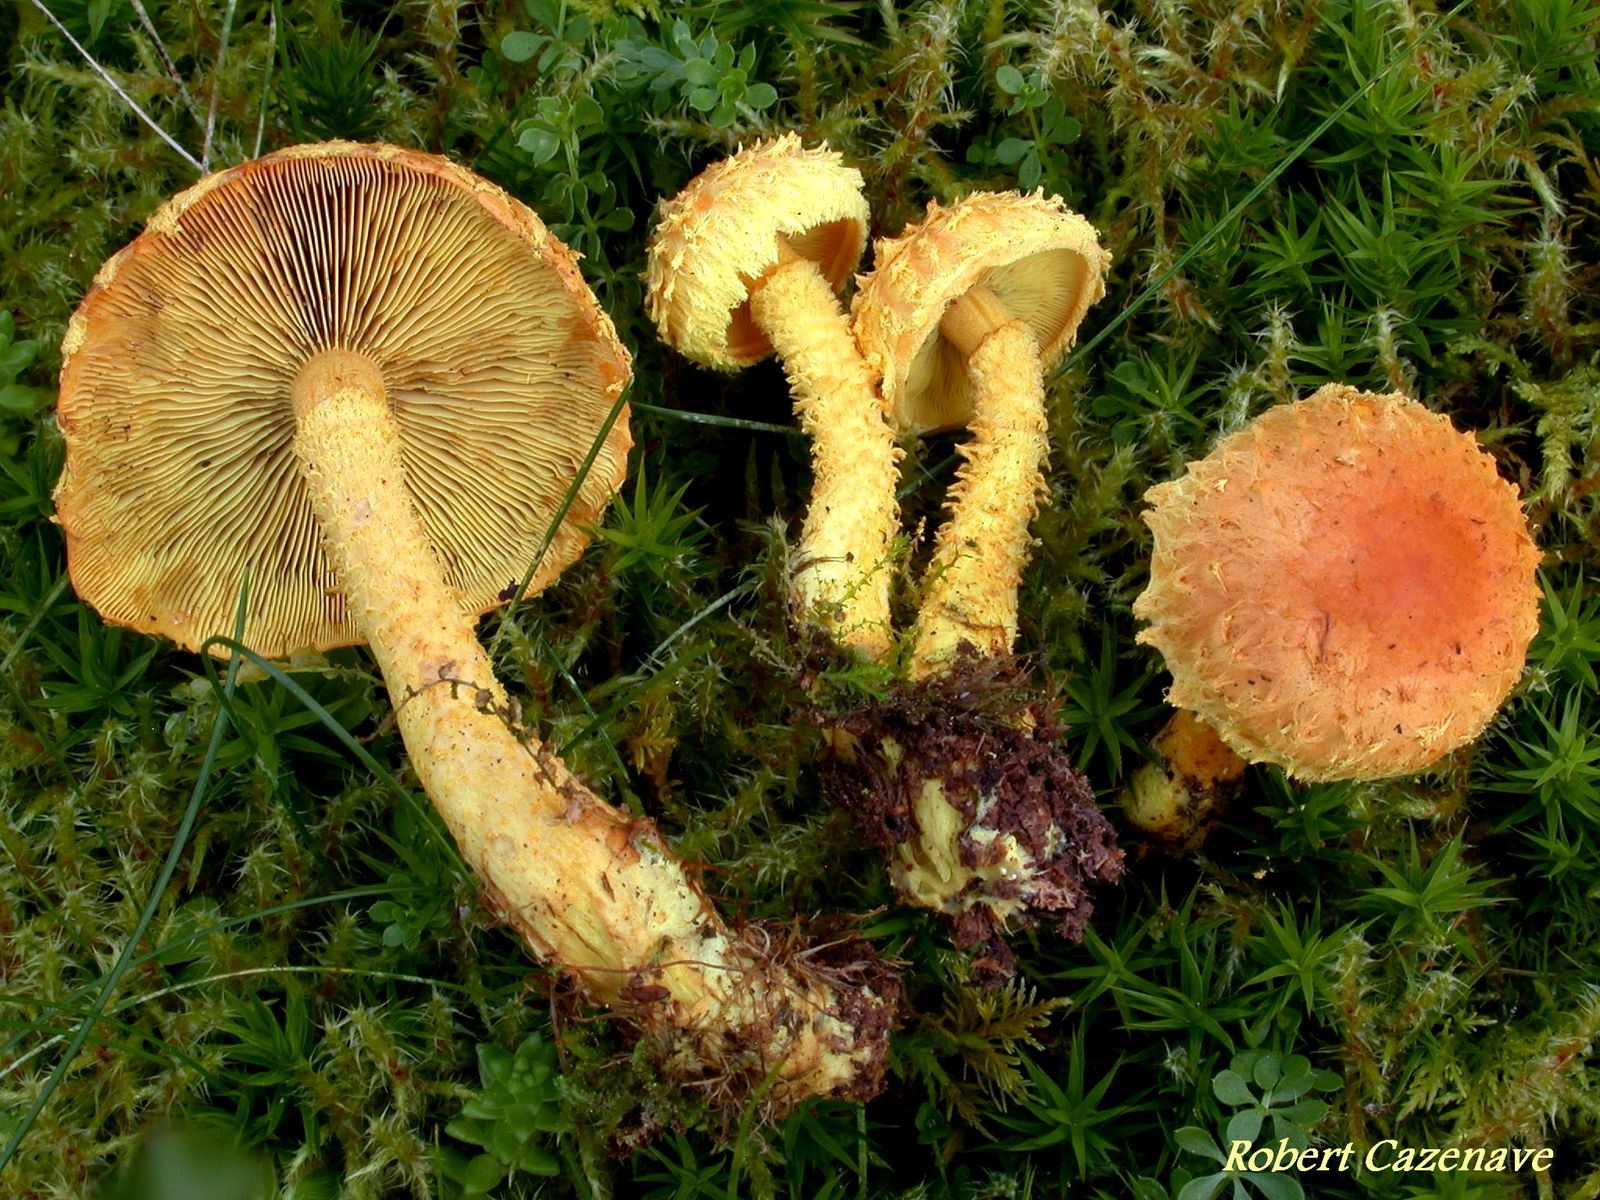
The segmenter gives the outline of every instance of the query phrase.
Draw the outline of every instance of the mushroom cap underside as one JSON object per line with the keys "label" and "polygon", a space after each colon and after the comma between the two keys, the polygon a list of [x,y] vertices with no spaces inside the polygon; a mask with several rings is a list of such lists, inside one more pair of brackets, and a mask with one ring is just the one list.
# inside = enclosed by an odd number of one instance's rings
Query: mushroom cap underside
{"label": "mushroom cap underside", "polygon": [[664,341],[695,362],[725,370],[736,370],[768,356],[773,348],[752,317],[748,301],[753,286],[779,264],[783,244],[800,257],[812,261],[837,292],[847,284],[864,251],[869,215],[861,174],[828,148],[805,148],[796,134],[787,135],[747,147],[705,169],[671,199],[664,201],[648,248],[646,308]]}
{"label": "mushroom cap underside", "polygon": [[[295,458],[292,384],[303,363],[330,349],[355,353],[375,365],[400,431],[408,491],[463,608],[477,615],[507,601],[551,534],[528,591],[544,587],[583,550],[587,534],[625,474],[629,421],[620,397],[630,378],[629,359],[566,249],[526,207],[483,179],[441,157],[389,146],[326,143],[284,150],[208,177],[164,205],[137,239],[107,262],[68,326],[57,415],[67,440],[67,462],[55,495],[75,589],[108,619],[194,647],[233,630],[242,582],[249,580],[244,644],[269,657],[362,641],[337,585]],[[554,534],[556,518],[596,441],[599,449]]]}
{"label": "mushroom cap underside", "polygon": [[1372,395],[1335,383],[1300,402],[1273,409],[1222,442],[1178,480],[1149,489],[1146,520],[1155,536],[1150,585],[1134,606],[1147,625],[1138,639],[1160,649],[1173,676],[1169,700],[1209,721],[1237,753],[1311,780],[1380,778],[1418,771],[1479,734],[1517,680],[1538,621],[1537,552],[1516,494],[1472,437],[1404,395]]}
{"label": "mushroom cap underside", "polygon": [[948,307],[976,286],[986,286],[1011,316],[1027,324],[1039,346],[1041,365],[1047,368],[1072,345],[1088,307],[1104,295],[1104,277],[1110,258],[1092,225],[1053,196],[979,192],[947,207],[931,203],[924,220],[875,245],[873,272],[862,278],[852,306],[854,329],[864,355],[882,379],[883,400],[892,422],[903,432],[930,433],[958,427],[970,421],[973,400],[966,356],[939,332]]}

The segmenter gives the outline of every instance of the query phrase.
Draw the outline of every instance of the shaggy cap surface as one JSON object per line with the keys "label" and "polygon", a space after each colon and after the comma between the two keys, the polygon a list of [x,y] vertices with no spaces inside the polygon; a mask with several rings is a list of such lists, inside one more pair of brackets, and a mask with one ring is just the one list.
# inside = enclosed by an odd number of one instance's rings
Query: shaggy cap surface
{"label": "shaggy cap surface", "polygon": [[782,243],[799,257],[811,260],[836,292],[844,287],[863,254],[870,217],[860,172],[844,165],[841,155],[823,148],[805,148],[795,134],[748,146],[702,171],[675,197],[661,203],[659,221],[648,248],[646,309],[664,341],[694,362],[724,370],[737,370],[769,355],[773,348],[750,314],[749,297],[753,285],[779,263]]}
{"label": "shaggy cap surface", "polygon": [[1160,649],[1174,678],[1168,699],[1206,719],[1239,754],[1310,780],[1373,779],[1417,771],[1477,736],[1516,682],[1539,619],[1536,551],[1515,491],[1472,438],[1403,394],[1374,395],[1331,384],[1306,400],[1269,411],[1189,467],[1182,478],[1150,489],[1145,517],[1154,535],[1151,582],[1134,609],[1148,625],[1138,639]]}

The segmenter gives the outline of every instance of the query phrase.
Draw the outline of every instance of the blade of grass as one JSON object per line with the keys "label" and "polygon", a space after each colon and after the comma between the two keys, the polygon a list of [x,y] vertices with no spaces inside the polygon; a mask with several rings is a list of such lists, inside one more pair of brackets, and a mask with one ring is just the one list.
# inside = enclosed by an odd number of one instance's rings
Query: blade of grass
{"label": "blade of grass", "polygon": [[636,401],[631,405],[635,410],[689,423],[743,430],[805,437],[803,430],[798,427],[677,409]]}
{"label": "blade of grass", "polygon": [[[586,695],[541,630],[537,632],[538,643],[562,679],[575,695],[589,720],[584,733],[598,729],[611,758],[622,777],[626,778],[626,766],[612,738],[590,704]],[[631,811],[640,816],[644,815],[642,806],[637,797],[625,791],[625,799]],[[580,739],[574,738],[565,743],[558,753],[563,754]]]}
{"label": "blade of grass", "polygon": [[209,103],[201,157],[201,173],[208,173],[221,83],[220,76],[224,66],[232,29],[237,0],[229,0],[224,19],[217,58],[214,67],[214,79]]}
{"label": "blade of grass", "polygon": [[[331,968],[321,965],[299,965],[285,964],[270,967],[246,968],[178,982],[151,992],[130,996],[107,1011],[94,1015],[95,1022],[133,1007],[141,1007],[204,985],[228,980],[282,974],[306,974],[337,975],[418,984],[471,995],[473,990],[469,985],[441,979],[366,968],[343,967]],[[12,1072],[65,1038],[65,1034],[57,1036],[11,1063],[1,1075]]]}
{"label": "blade of grass", "polygon": [[[227,723],[227,710],[219,706],[210,741],[183,817],[170,850],[132,933],[125,941],[110,971],[105,975],[89,1013],[79,1025],[51,1076],[19,1123],[0,1155],[0,1170],[6,1168],[87,1041],[96,1022],[104,1013],[113,991],[128,970],[138,946],[147,931],[187,845],[207,793]],[[235,636],[242,636],[248,597],[248,582],[242,585],[235,621]],[[229,698],[235,688],[240,658],[236,654],[230,658],[224,689]]]}
{"label": "blade of grass", "polygon": [[0,676],[13,702],[26,718],[53,757],[60,758],[62,747],[52,743],[50,733],[33,707],[23,695],[13,679],[10,668],[23,647],[34,634],[50,610],[65,591],[69,583],[68,576],[62,575],[43,598],[4,657],[0,659]]}
{"label": "blade of grass", "polygon": [[916,474],[904,482],[898,489],[896,495],[897,500],[903,500],[926,483],[938,483],[941,477],[953,470],[960,460],[960,452],[953,452],[930,469],[918,462]]}
{"label": "blade of grass", "polygon": [[494,660],[502,647],[506,626],[516,611],[526,590],[540,566],[562,523],[617,421],[628,406],[623,394],[619,394],[592,442],[547,529],[542,542],[509,601],[501,611],[501,621],[487,649],[489,659]]}
{"label": "blade of grass", "polygon": [[[651,652],[637,678],[641,683],[665,666],[665,660],[660,657],[668,647],[705,618],[725,607],[741,594],[754,589],[754,582],[737,586],[697,612],[675,629]],[[607,706],[603,714],[597,715],[588,708],[591,721],[565,742],[558,752],[564,754],[590,736],[619,710],[621,703],[620,698],[616,703]]]}
{"label": "blade of grass", "polygon": [[275,4],[267,11],[268,25],[268,45],[262,85],[261,97],[258,109],[258,120],[251,158],[259,157],[261,153],[274,63],[276,59],[276,51],[278,31],[277,22],[277,9]]}
{"label": "blade of grass", "polygon": [[150,38],[164,66],[169,78],[174,83],[191,114],[198,118],[198,107],[177,69],[173,60],[141,0],[130,0],[144,30]]}
{"label": "blade of grass", "polygon": [[[136,1044],[115,1041],[91,1034],[87,1044],[119,1050],[134,1057],[159,1064],[169,1059],[177,1059],[196,1069],[202,1069],[200,1062],[192,1056],[165,1044],[160,1053],[154,1053]],[[69,1018],[87,1019],[89,1012],[87,1008],[62,1002],[43,1001],[17,996],[0,995],[0,1005],[39,1008]],[[110,1025],[143,1041],[146,1033],[130,1022],[117,1019],[113,1014],[119,1010],[113,1009],[97,1017],[92,1025]],[[26,1020],[0,1015],[0,1028],[19,1029],[30,1035],[49,1031],[36,1017]],[[66,1033],[57,1031],[52,1033],[46,1045],[59,1043],[67,1037]],[[13,1062],[0,1071],[0,1078],[13,1072],[19,1064]]]}
{"label": "blade of grass", "polygon": [[[76,39],[41,0],[31,0],[35,5],[78,53],[114,92],[150,129],[202,175],[206,174],[206,168],[146,113]],[[4,1165],[4,1160],[0,1158],[0,1166]]]}
{"label": "blade of grass", "polygon": [[[358,899],[387,897],[423,890],[418,887],[389,885],[385,884],[353,889],[315,897],[308,897],[225,919],[200,928],[135,957],[127,969],[134,970],[190,943],[237,926],[250,924],[266,918],[320,905]],[[23,1029],[0,1045],[0,1059],[9,1060],[19,1048],[24,1037],[41,1030]],[[61,1004],[74,1004],[88,994],[96,984],[92,982],[80,986],[69,992]],[[0,999],[14,1003],[45,1003],[18,996],[7,996]]]}
{"label": "blade of grass", "polygon": [[[324,707],[313,698],[282,668],[239,643],[235,638],[216,637],[207,641],[202,652],[215,645],[228,649],[235,655],[252,663],[296,699],[324,725],[363,765],[397,793],[419,818],[436,845],[461,872],[467,870],[452,841],[439,831],[432,819],[430,811],[418,801],[413,790],[405,787]],[[204,663],[208,676],[214,675],[215,665],[209,653],[204,653]]]}

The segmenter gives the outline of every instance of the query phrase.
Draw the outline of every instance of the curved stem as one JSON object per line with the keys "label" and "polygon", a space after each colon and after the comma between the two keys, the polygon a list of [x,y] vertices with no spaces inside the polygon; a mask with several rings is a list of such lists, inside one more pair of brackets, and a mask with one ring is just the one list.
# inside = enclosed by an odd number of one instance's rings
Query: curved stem
{"label": "curved stem", "polygon": [[965,459],[951,492],[948,517],[939,532],[927,574],[909,672],[914,679],[946,671],[965,645],[982,658],[1009,653],[1017,630],[1018,592],[1030,542],[1028,530],[1044,490],[1043,468],[1049,450],[1039,349],[1029,328],[990,303],[981,289],[953,307],[940,328],[959,346],[969,348],[974,408],[970,440],[960,448]]}
{"label": "curved stem", "polygon": [[521,723],[446,578],[406,487],[399,435],[376,371],[355,355],[335,351],[310,362],[297,380],[295,450],[343,593],[385,676],[412,766],[500,914],[541,957],[576,976],[594,1000],[621,1008],[628,1019],[656,1038],[669,1072],[684,1077],[756,1080],[777,1075],[769,1103],[782,1107],[808,1096],[847,1093],[869,1086],[881,1068],[884,1028],[862,1032],[889,998],[839,987],[807,970],[799,955],[774,955],[756,930],[731,933],[650,820],[632,819],[597,798]]}
{"label": "curved stem", "polygon": [[851,334],[847,318],[830,284],[812,262],[789,254],[752,294],[749,306],[755,322],[773,345],[790,382],[801,426],[812,439],[813,492],[802,532],[793,586],[798,610],[827,627],[836,639],[872,661],[884,656],[892,639],[889,610],[890,548],[899,524],[895,492],[899,451],[870,373]]}

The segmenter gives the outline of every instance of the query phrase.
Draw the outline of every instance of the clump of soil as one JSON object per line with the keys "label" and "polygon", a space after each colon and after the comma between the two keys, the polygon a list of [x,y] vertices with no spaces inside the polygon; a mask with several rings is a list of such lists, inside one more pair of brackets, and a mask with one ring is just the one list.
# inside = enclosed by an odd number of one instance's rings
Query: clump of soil
{"label": "clump of soil", "polygon": [[1073,767],[1049,708],[1035,699],[1018,700],[1014,668],[985,663],[929,683],[905,687],[877,706],[847,716],[829,731],[833,754],[823,768],[823,789],[829,800],[853,813],[865,839],[889,855],[895,886],[907,902],[941,911],[949,918],[957,946],[977,951],[975,965],[981,978],[998,983],[1013,974],[1014,959],[1003,937],[1008,929],[1034,924],[1079,941],[1093,911],[1090,888],[1119,878],[1124,862],[1112,827],[1096,806],[1089,782]]}

